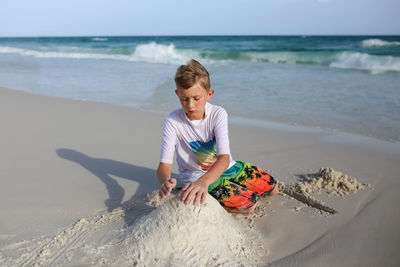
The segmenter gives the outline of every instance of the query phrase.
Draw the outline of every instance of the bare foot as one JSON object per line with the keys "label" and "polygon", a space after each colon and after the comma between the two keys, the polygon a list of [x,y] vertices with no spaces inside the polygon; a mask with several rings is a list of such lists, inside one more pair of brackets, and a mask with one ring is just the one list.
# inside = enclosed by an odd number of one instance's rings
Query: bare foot
{"label": "bare foot", "polygon": [[279,190],[279,187],[277,182],[274,188],[268,195],[268,196],[272,196],[277,194]]}
{"label": "bare foot", "polygon": [[257,203],[255,203],[252,207],[244,209],[237,209],[223,206],[224,209],[231,213],[248,214],[252,212],[255,208]]}

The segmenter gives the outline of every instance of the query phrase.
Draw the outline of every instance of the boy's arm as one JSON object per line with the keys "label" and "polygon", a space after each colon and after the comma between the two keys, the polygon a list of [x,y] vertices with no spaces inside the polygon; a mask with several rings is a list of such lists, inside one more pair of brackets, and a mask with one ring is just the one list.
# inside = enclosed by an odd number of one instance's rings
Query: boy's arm
{"label": "boy's arm", "polygon": [[204,204],[208,191],[208,186],[217,180],[224,172],[228,168],[230,160],[229,154],[223,154],[219,156],[218,155],[217,160],[207,173],[194,182],[185,185],[182,189],[184,192],[182,199],[186,203],[190,203],[191,199],[195,197],[193,204],[196,205],[200,203]]}
{"label": "boy's arm", "polygon": [[160,185],[159,195],[161,200],[162,199],[168,196],[172,190],[176,185],[176,179],[172,178],[171,180],[170,178],[171,174],[172,164],[164,163],[165,162],[160,162],[157,171],[157,175]]}
{"label": "boy's arm", "polygon": [[176,179],[170,179],[173,159],[175,150],[175,146],[177,142],[176,130],[173,126],[169,114],[164,121],[164,124],[160,159],[160,162],[157,171],[157,175],[160,185],[159,195],[161,199],[169,195],[172,190],[176,185]]}

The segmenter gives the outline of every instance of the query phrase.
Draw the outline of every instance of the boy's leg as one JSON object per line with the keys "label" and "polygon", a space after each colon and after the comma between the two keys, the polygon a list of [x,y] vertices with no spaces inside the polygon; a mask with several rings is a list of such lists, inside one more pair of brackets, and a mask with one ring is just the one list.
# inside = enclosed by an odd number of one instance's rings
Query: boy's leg
{"label": "boy's leg", "polygon": [[271,191],[266,195],[271,196],[278,194],[279,190],[279,185],[277,181],[276,184],[274,188],[271,190],[273,191]]}
{"label": "boy's leg", "polygon": [[248,214],[254,211],[255,208],[257,204],[256,202],[252,207],[248,208],[237,209],[235,208],[231,208],[223,206],[224,209],[229,212],[232,213]]}
{"label": "boy's leg", "polygon": [[254,192],[259,196],[272,195],[276,194],[278,190],[277,182],[273,177],[259,167],[246,162],[237,161],[238,166],[241,166],[241,170],[237,176],[231,180],[231,181],[240,185]]}
{"label": "boy's leg", "polygon": [[257,194],[239,185],[224,179],[225,180],[221,180],[220,184],[214,188],[209,192],[214,198],[218,200],[225,209],[230,212],[245,213],[249,213],[255,208],[255,204],[259,198]]}

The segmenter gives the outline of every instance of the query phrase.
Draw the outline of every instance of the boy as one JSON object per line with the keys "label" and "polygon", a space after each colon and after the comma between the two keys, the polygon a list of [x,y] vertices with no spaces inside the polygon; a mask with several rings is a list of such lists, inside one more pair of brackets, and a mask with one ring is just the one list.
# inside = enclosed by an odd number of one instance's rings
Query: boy
{"label": "boy", "polygon": [[[226,111],[221,107],[208,103],[215,91],[210,86],[209,73],[200,63],[193,59],[185,65],[181,65],[177,70],[175,77],[176,88],[175,92],[179,99],[182,107],[170,113],[165,119],[162,143],[160,162],[157,170],[157,174],[160,185],[159,195],[161,199],[169,195],[173,188],[182,188],[183,194],[182,200],[186,203],[190,203],[194,199],[193,205],[204,204],[208,192],[218,200],[228,212],[248,213],[254,210],[256,202],[261,195],[273,195],[277,193],[278,187],[274,178],[260,168],[247,163],[233,160],[230,152],[228,132],[228,117]],[[175,151],[178,166],[180,179],[171,179],[171,169]]]}

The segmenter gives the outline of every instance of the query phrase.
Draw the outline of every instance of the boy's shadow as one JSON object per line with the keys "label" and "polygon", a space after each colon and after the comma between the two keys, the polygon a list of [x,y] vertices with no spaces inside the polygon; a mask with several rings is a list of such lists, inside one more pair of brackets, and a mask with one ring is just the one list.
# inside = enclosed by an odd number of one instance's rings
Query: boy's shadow
{"label": "boy's shadow", "polygon": [[[146,194],[159,188],[156,171],[152,169],[137,166],[109,159],[97,158],[93,158],[73,149],[60,148],[56,150],[57,155],[60,157],[77,163],[99,178],[106,186],[109,196],[104,202],[109,212],[119,207],[127,208],[140,199],[141,201]],[[129,200],[123,202],[125,191],[111,175],[120,177],[121,178],[137,182],[139,184],[135,194],[133,194]]]}

